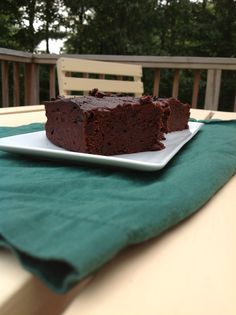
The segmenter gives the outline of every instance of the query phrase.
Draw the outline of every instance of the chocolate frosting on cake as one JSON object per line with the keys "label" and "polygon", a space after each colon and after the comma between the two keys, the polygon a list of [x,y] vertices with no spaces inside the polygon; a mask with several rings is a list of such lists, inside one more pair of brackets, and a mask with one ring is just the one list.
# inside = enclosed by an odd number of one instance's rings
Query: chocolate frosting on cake
{"label": "chocolate frosting on cake", "polygon": [[[164,139],[163,132],[169,132],[175,129],[180,130],[186,128],[189,115],[188,111],[183,112],[184,104],[174,99],[156,99],[150,96],[135,97],[106,94],[94,89],[89,96],[75,97],[68,98],[60,97],[51,101],[45,102],[47,121],[45,126],[47,138],[55,144],[69,150],[96,154],[111,155],[163,149],[164,147],[160,140]],[[174,116],[180,116],[178,119],[179,123],[175,121]]]}

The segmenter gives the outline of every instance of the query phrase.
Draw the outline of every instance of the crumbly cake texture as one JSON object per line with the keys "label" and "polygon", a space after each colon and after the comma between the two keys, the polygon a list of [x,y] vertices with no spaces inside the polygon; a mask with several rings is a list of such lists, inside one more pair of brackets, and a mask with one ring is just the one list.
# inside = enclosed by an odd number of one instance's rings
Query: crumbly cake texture
{"label": "crumbly cake texture", "polygon": [[164,111],[163,120],[163,132],[166,133],[176,131],[180,131],[189,128],[188,123],[188,122],[190,115],[190,105],[186,103],[183,103],[178,100],[174,98],[170,98],[166,99],[158,98],[159,103],[162,107]]}
{"label": "crumbly cake texture", "polygon": [[161,140],[165,139],[164,133],[183,130],[188,128],[188,122],[190,114],[190,106],[172,98],[165,99],[148,96],[137,97],[113,95],[105,94],[95,89],[87,96],[67,98],[62,97],[46,102],[45,106],[47,121],[45,126],[47,138],[56,145],[71,151],[94,154],[105,155],[114,155],[159,150],[165,147]]}
{"label": "crumbly cake texture", "polygon": [[163,137],[162,129],[163,125],[162,119],[163,115],[163,110],[158,101],[154,101],[150,96],[145,96],[141,98],[126,96],[103,95],[105,94],[98,92],[94,95],[79,97],[74,97],[69,99],[61,97],[51,101],[45,102],[47,121],[45,126],[47,138],[56,145],[72,151],[103,155],[113,155],[131,153],[146,151],[160,150],[165,147],[160,141]]}

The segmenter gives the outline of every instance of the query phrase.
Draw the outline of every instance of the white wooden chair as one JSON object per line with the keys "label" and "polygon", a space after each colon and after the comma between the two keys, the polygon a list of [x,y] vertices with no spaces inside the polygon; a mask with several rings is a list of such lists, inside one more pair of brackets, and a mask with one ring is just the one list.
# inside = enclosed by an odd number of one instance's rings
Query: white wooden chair
{"label": "white wooden chair", "polygon": [[123,93],[132,94],[136,96],[141,96],[143,92],[143,84],[141,80],[142,76],[142,65],[134,65],[110,62],[97,61],[84,59],[68,58],[61,57],[57,61],[57,70],[59,89],[59,94],[62,96],[68,97],[72,95],[78,94],[78,90],[84,94],[88,94],[88,92],[95,88],[103,92]]}

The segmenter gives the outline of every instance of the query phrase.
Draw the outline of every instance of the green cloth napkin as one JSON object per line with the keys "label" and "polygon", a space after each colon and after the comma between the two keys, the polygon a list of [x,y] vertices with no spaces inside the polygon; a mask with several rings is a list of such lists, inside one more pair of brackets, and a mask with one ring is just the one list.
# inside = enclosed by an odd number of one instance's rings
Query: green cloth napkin
{"label": "green cloth napkin", "polygon": [[[159,172],[143,172],[108,168],[99,166],[66,164],[7,153],[0,151],[0,244],[9,248],[16,254],[24,267],[42,279],[49,287],[58,292],[64,292],[77,282],[94,272],[128,245],[142,242],[158,235],[197,211],[236,172],[236,120],[227,122],[215,121],[207,122],[194,138]],[[35,131],[44,129],[40,123],[14,128],[0,127],[0,137]]]}

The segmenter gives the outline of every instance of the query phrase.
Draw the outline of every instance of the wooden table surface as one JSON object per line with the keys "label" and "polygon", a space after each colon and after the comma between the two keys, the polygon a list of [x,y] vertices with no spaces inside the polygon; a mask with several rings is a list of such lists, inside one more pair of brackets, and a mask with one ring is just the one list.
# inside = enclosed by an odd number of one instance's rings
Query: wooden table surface
{"label": "wooden table surface", "polygon": [[[197,315],[201,314],[216,315],[236,315],[236,197],[236,175],[199,211],[187,220],[158,238],[125,250],[97,273],[94,277],[83,282],[66,294],[59,295],[52,292],[33,276],[22,268],[14,256],[6,250],[0,249],[0,270],[1,274],[0,289],[0,315],[36,315],[43,314],[54,315],[62,313],[66,315],[118,315],[122,314],[137,315],[141,314],[156,315]],[[0,126],[14,126],[36,122],[46,122],[43,105],[16,108],[8,108],[0,109]],[[227,119],[236,119],[236,113],[212,112],[204,110],[191,110],[191,117],[198,119],[203,119],[214,114],[212,118]]]}

